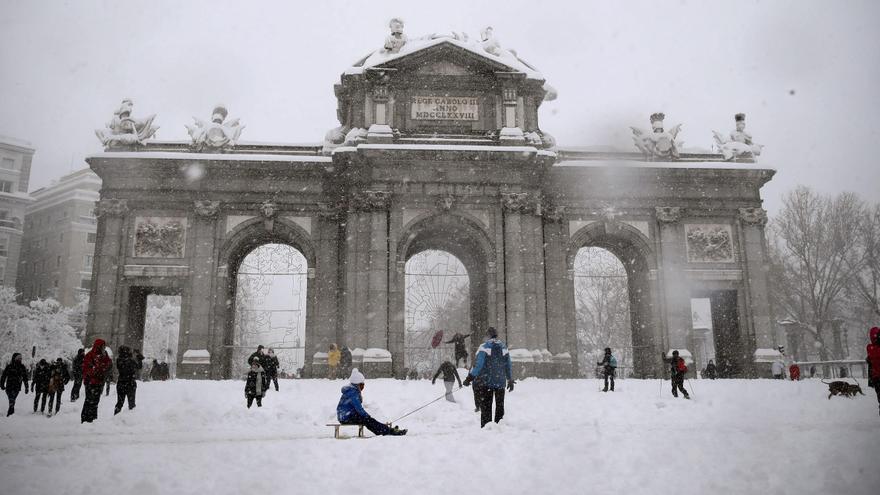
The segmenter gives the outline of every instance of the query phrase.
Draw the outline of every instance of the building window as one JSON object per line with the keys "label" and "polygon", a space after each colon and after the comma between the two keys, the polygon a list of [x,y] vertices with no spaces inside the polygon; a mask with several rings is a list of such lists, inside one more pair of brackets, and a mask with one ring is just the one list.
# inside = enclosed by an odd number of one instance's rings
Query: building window
{"label": "building window", "polygon": [[59,283],[57,279],[56,278],[53,282],[53,286],[54,288],[58,288]]}
{"label": "building window", "polygon": [[0,163],[0,168],[8,170],[16,170],[15,165],[15,160],[11,158],[6,158],[4,157]]}
{"label": "building window", "polygon": [[91,244],[94,244],[96,241],[96,233],[88,233],[87,236],[87,242]]}
{"label": "building window", "polygon": [[10,181],[0,181],[0,192],[4,192],[8,193],[12,192],[13,188],[13,183]]}
{"label": "building window", "polygon": [[90,290],[91,288],[91,279],[82,279],[81,282],[80,288],[86,290]]}
{"label": "building window", "polygon": [[15,224],[13,220],[9,218],[9,210],[0,210],[0,227],[5,227],[14,228]]}
{"label": "building window", "polygon": [[0,257],[7,257],[8,255],[8,237],[4,236],[0,236]]}
{"label": "building window", "polygon": [[61,265],[61,256],[57,256],[56,259],[56,267],[60,267]]}
{"label": "building window", "polygon": [[92,270],[93,266],[94,256],[92,255],[85,255],[84,258],[84,270]]}

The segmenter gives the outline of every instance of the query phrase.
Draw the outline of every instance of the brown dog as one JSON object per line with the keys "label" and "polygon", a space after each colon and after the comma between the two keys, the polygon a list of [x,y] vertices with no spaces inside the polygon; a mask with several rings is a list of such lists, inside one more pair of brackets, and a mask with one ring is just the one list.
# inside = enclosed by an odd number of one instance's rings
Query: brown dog
{"label": "brown dog", "polygon": [[839,395],[852,398],[858,393],[859,394],[865,395],[862,390],[859,384],[853,384],[843,381],[826,382],[822,380],[823,383],[829,386],[829,395],[828,397],[829,401],[832,396]]}

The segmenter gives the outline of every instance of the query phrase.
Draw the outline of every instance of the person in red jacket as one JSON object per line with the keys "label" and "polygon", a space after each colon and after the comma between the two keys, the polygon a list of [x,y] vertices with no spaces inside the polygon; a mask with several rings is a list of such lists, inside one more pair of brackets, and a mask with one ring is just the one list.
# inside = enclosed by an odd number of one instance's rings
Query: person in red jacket
{"label": "person in red jacket", "polygon": [[110,370],[112,365],[112,361],[105,351],[106,342],[100,338],[95,340],[92,348],[89,352],[85,354],[83,361],[83,382],[85,386],[85,398],[81,415],[81,422],[91,422],[98,417],[98,407],[105,380],[106,375]]}
{"label": "person in red jacket", "polygon": [[878,404],[880,404],[880,327],[872,327],[869,332],[870,343],[866,346],[867,355],[866,360],[868,364],[869,376],[869,386],[875,389],[878,399]]}

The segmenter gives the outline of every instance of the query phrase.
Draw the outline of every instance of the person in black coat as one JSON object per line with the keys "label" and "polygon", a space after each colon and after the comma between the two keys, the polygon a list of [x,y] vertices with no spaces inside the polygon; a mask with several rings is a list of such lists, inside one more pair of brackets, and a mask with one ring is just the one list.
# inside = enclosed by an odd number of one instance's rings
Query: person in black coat
{"label": "person in black coat", "polygon": [[605,348],[604,353],[603,360],[597,363],[597,366],[603,366],[604,387],[603,392],[607,392],[609,389],[609,378],[610,380],[610,391],[614,391],[615,382],[614,382],[616,366],[616,361],[613,356],[610,348]]}
{"label": "person in black coat", "polygon": [[0,378],[0,389],[5,390],[7,395],[9,404],[7,413],[7,417],[14,414],[14,408],[17,397],[21,390],[23,384],[26,395],[29,391],[28,378],[28,373],[26,368],[22,363],[22,357],[20,353],[14,353],[10,362],[4,369]]}
{"label": "person in black coat", "polygon": [[45,359],[41,359],[38,363],[33,372],[32,389],[34,390],[35,394],[33,406],[33,412],[36,413],[38,405],[41,401],[40,408],[40,412],[44,414],[48,390],[50,375],[50,367],[48,363]]}
{"label": "person in black coat", "polygon": [[706,378],[713,380],[717,378],[717,369],[715,364],[713,360],[709,360],[705,370],[705,374]]}
{"label": "person in black coat", "polygon": [[684,381],[688,370],[683,358],[679,357],[679,350],[674,350],[670,359],[666,358],[665,354],[661,353],[663,360],[670,365],[670,369],[672,386],[672,393],[674,397],[678,398],[678,391],[681,391],[685,399],[690,399],[689,395],[684,386]]}
{"label": "person in black coat", "polygon": [[116,365],[118,374],[117,379],[117,401],[114,410],[114,415],[121,411],[127,397],[128,400],[128,409],[134,409],[136,405],[136,388],[137,390],[136,378],[142,368],[142,363],[145,357],[138,351],[134,356],[130,347],[124,346],[120,346],[118,353],[119,355],[116,361]]}
{"label": "person in black coat", "polygon": [[48,395],[49,399],[48,404],[48,416],[53,416],[53,402],[55,407],[54,412],[56,414],[60,411],[61,398],[64,390],[64,386],[70,381],[70,375],[66,364],[60,356],[50,367],[50,375],[48,387]]}
{"label": "person in black coat", "polygon": [[454,352],[455,366],[458,366],[460,360],[464,360],[464,366],[468,367],[468,355],[465,343],[465,339],[469,338],[471,334],[463,335],[459,333],[455,333],[451,339],[445,343],[454,343]]}
{"label": "person in black coat", "polygon": [[261,402],[269,386],[269,381],[268,376],[265,372],[260,363],[260,359],[256,357],[250,361],[251,366],[246,379],[245,394],[247,401],[247,407],[250,408],[255,399],[258,407],[262,406]]}
{"label": "person in black coat", "polygon": [[84,349],[80,348],[77,353],[72,362],[72,371],[73,383],[70,400],[74,402],[79,399],[83,378],[82,370],[84,355]]}
{"label": "person in black coat", "polygon": [[267,357],[264,351],[264,345],[258,345],[257,350],[248,357],[247,362],[249,368],[254,358],[258,359],[261,367],[265,370],[267,366]]}
{"label": "person in black coat", "polygon": [[267,353],[266,360],[266,364],[265,371],[267,375],[269,380],[274,383],[274,387],[277,392],[279,389],[277,377],[277,374],[279,366],[279,361],[272,348],[268,348]]}

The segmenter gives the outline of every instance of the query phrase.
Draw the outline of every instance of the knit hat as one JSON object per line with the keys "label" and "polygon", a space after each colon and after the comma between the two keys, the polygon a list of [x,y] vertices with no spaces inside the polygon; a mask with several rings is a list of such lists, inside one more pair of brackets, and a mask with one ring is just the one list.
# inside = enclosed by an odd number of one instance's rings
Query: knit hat
{"label": "knit hat", "polygon": [[356,368],[354,368],[349,379],[350,383],[356,385],[365,383],[365,376]]}
{"label": "knit hat", "polygon": [[488,336],[491,338],[497,338],[498,336],[497,330],[493,327],[488,327],[487,332]]}

